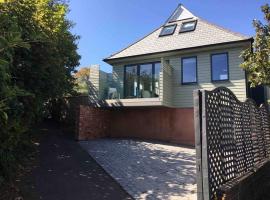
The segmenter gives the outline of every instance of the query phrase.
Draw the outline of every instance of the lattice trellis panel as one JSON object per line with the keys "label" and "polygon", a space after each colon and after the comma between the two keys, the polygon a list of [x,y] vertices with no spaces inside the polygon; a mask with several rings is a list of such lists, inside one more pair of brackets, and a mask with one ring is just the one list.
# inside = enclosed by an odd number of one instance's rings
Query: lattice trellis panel
{"label": "lattice trellis panel", "polygon": [[207,161],[208,173],[208,183],[209,199],[215,199],[216,193],[220,186],[226,182],[231,181],[244,175],[269,159],[270,153],[270,124],[268,110],[264,105],[258,108],[253,100],[248,99],[246,102],[240,102],[230,90],[224,87],[220,87],[212,91],[206,91],[202,90],[202,99],[204,108],[199,108],[203,111],[204,119],[202,123],[204,123],[207,146],[207,150],[206,155]]}

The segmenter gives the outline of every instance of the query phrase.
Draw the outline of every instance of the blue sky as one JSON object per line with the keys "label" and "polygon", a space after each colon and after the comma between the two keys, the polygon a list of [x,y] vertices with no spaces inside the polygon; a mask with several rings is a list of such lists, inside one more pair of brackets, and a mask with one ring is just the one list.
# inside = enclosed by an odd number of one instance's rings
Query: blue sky
{"label": "blue sky", "polygon": [[262,20],[263,16],[260,10],[260,6],[270,1],[264,0],[228,0],[224,1],[218,0],[205,0],[201,1],[197,0],[134,0],[70,0],[70,11],[68,18],[76,24],[72,31],[74,33],[81,36],[79,43],[79,53],[82,57],[80,62],[82,67],[88,66],[92,64],[99,64],[103,70],[110,71],[112,68],[101,60],[106,57],[117,51],[118,51],[149,33],[164,23],[180,2],[195,15],[216,24],[237,32],[250,36],[254,35],[254,30],[252,26],[252,19],[258,19]]}

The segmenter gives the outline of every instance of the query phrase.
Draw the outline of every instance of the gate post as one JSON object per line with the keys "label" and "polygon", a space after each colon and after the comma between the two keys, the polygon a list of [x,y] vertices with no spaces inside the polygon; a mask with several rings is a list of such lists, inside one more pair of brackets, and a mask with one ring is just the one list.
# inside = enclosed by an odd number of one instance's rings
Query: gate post
{"label": "gate post", "polygon": [[209,185],[209,171],[208,154],[208,150],[207,129],[207,125],[206,106],[207,102],[206,101],[206,91],[204,90],[200,90],[201,92],[201,139],[202,149],[201,153],[202,157],[201,156],[202,162],[202,173],[203,191],[203,196],[204,200],[210,200]]}
{"label": "gate post", "polygon": [[202,98],[200,90],[195,90],[193,91],[194,107],[194,122],[195,138],[196,158],[196,168],[197,196],[197,200],[202,200],[204,199],[203,194],[203,179],[202,168],[202,144],[201,125],[201,108]]}

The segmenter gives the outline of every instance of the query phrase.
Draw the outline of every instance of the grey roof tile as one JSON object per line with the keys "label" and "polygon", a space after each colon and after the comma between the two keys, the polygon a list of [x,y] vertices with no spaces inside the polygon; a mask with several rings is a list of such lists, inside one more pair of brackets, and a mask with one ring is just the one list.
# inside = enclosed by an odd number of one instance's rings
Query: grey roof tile
{"label": "grey roof tile", "polygon": [[[222,43],[238,41],[249,39],[249,37],[243,35],[238,33],[233,32],[218,26],[208,22],[200,18],[194,17],[196,18],[190,19],[177,21],[169,24],[177,24],[177,27],[173,35],[158,37],[163,27],[162,26],[140,40],[134,43],[129,46],[105,59],[107,61],[114,59],[123,58],[131,56],[137,56],[146,54],[150,54],[164,52],[174,50],[179,50],[189,48],[215,44]],[[179,33],[180,28],[182,23],[188,21],[195,20],[193,19],[197,19],[197,25],[195,30],[189,32]]]}

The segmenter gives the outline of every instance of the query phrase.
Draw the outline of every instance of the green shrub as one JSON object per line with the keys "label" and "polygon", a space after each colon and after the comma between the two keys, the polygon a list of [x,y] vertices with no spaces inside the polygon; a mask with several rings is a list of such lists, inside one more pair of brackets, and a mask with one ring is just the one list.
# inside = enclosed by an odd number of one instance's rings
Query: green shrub
{"label": "green shrub", "polygon": [[44,113],[50,112],[46,106],[46,102],[52,102],[56,99],[60,99],[73,91],[74,85],[74,79],[72,75],[77,65],[78,67],[80,57],[77,53],[77,42],[78,36],[71,34],[70,29],[73,23],[66,19],[68,7],[64,0],[6,0],[0,2],[0,108],[0,184],[3,180],[11,178],[24,153],[31,151],[31,138],[28,132],[34,124],[40,121],[44,117]]}

